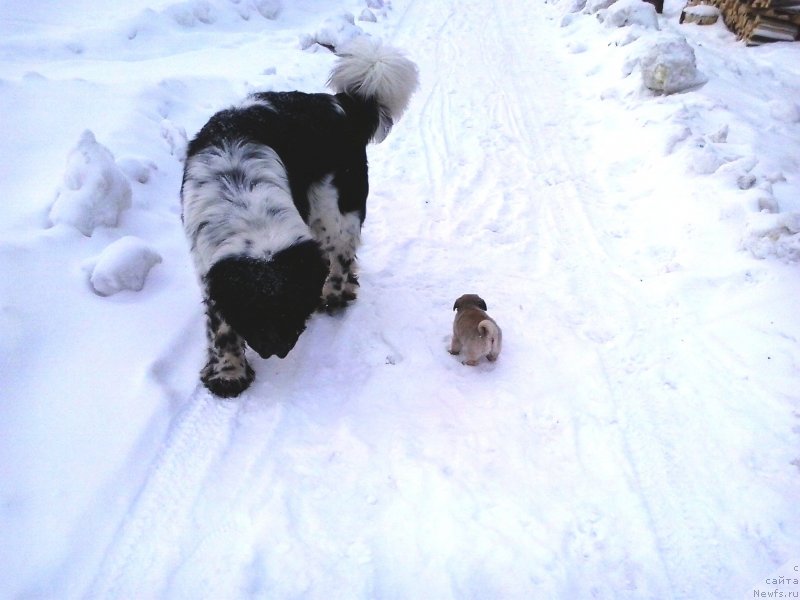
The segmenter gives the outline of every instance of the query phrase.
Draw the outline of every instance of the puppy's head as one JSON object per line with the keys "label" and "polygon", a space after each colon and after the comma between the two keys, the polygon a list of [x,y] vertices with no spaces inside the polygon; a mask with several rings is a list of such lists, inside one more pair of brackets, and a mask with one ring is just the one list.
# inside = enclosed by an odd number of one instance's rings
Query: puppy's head
{"label": "puppy's head", "polygon": [[476,294],[465,294],[458,298],[455,302],[453,309],[459,311],[468,308],[478,308],[485,311],[488,310],[485,302],[481,297]]}
{"label": "puppy's head", "polygon": [[319,304],[321,291],[328,269],[316,242],[307,241],[278,252],[269,260],[243,256],[225,258],[213,266],[206,277],[209,297],[226,321],[263,358],[276,355],[283,359],[294,346],[305,328],[307,320]]}

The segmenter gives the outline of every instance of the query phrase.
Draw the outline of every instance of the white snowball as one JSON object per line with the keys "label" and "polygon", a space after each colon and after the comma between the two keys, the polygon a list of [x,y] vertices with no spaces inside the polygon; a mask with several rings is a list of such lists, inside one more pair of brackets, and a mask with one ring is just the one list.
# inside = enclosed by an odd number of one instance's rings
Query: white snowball
{"label": "white snowball", "polygon": [[104,249],[97,259],[90,276],[90,281],[93,288],[99,295],[108,296],[123,290],[139,291],[143,288],[148,274],[151,268],[162,261],[161,255],[139,238],[132,236],[125,236],[114,242]]}
{"label": "white snowball", "polygon": [[671,34],[665,34],[658,36],[647,44],[638,59],[644,85],[651,90],[669,94],[682,91],[701,83],[702,79],[697,70],[694,51],[683,36]]}
{"label": "white snowball", "polygon": [[82,135],[77,145],[68,156],[66,170],[55,201],[50,210],[49,217],[53,224],[65,224],[73,226],[87,236],[91,236],[94,229],[99,226],[116,226],[121,212],[131,206],[131,187],[129,181],[115,162],[112,153],[105,147],[97,142],[93,133],[87,129]]}

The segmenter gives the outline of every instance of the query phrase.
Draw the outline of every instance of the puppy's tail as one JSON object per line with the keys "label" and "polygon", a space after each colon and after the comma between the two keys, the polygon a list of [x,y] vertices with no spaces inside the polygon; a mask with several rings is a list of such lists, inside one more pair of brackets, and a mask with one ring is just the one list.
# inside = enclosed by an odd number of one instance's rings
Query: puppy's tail
{"label": "puppy's tail", "polygon": [[496,358],[496,357],[500,352],[502,344],[502,332],[495,322],[488,319],[484,319],[478,325],[479,334],[488,341],[490,349],[490,355]]}
{"label": "puppy's tail", "polygon": [[329,77],[328,84],[336,93],[342,93],[363,102],[376,104],[378,109],[378,121],[376,129],[372,136],[372,141],[379,143],[387,136],[393,124],[402,116],[408,105],[411,96],[418,86],[418,67],[398,49],[383,44],[381,40],[364,36],[359,36],[337,50],[338,59]]}

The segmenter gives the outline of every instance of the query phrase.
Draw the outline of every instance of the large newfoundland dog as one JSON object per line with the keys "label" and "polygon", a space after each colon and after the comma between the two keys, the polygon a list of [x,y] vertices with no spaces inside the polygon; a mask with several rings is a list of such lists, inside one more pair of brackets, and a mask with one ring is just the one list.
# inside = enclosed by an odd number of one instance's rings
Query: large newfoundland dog
{"label": "large newfoundland dog", "polygon": [[184,224],[207,309],[208,360],[200,375],[206,387],[220,397],[238,396],[254,380],[254,372],[244,356],[247,344],[263,358],[276,355],[282,358],[293,348],[310,315],[318,308],[330,310],[344,306],[356,296],[355,256],[365,215],[368,190],[366,144],[383,140],[404,111],[417,84],[417,67],[397,50],[362,36],[340,50],[328,83],[335,93],[267,92],[250,95],[242,105],[216,113],[189,144],[181,192]]}

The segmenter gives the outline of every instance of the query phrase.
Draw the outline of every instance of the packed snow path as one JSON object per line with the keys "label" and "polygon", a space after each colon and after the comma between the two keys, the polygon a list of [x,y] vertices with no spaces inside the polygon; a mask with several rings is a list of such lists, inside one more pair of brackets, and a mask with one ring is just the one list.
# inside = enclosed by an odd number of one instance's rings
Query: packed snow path
{"label": "packed snow path", "polygon": [[[409,111],[384,144],[370,148],[371,193],[361,252],[361,296],[340,316],[316,315],[286,360],[253,360],[257,381],[241,398],[221,402],[199,386],[186,398],[175,374],[199,370],[203,320],[196,298],[187,291],[181,305],[195,308],[174,328],[141,393],[157,394],[173,413],[166,430],[157,418],[142,432],[140,448],[160,448],[152,463],[131,471],[143,479],[136,494],[103,504],[112,526],[94,526],[96,550],[79,549],[81,572],[62,567],[55,583],[75,596],[103,598],[608,598],[669,598],[744,597],[795,548],[800,522],[794,503],[800,486],[786,474],[797,439],[781,419],[792,387],[791,341],[775,325],[788,317],[763,296],[772,314],[752,316],[755,307],[726,303],[733,288],[762,285],[771,273],[741,255],[721,272],[703,258],[703,239],[686,217],[694,194],[667,171],[636,177],[647,139],[610,140],[598,119],[623,123],[627,115],[610,105],[602,116],[582,92],[582,75],[564,55],[553,8],[532,2],[469,0],[434,2],[415,0],[399,6],[392,41],[418,62],[423,83]],[[479,292],[505,333],[499,362],[468,368],[446,352],[455,297]],[[736,336],[753,328],[764,332],[764,347],[743,347]]]}

